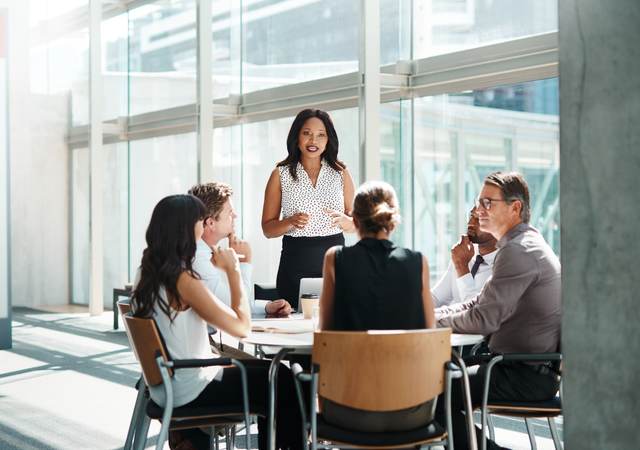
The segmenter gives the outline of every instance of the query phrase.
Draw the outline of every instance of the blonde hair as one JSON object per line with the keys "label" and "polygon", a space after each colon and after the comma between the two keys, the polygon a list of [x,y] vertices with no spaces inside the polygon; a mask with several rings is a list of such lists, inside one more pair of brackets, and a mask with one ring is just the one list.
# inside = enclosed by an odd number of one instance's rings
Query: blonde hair
{"label": "blonde hair", "polygon": [[353,211],[353,216],[356,221],[358,230],[362,234],[375,234],[383,230],[389,233],[400,223],[400,217],[397,197],[394,189],[390,184],[380,181],[371,181],[365,183],[359,187],[354,198]]}

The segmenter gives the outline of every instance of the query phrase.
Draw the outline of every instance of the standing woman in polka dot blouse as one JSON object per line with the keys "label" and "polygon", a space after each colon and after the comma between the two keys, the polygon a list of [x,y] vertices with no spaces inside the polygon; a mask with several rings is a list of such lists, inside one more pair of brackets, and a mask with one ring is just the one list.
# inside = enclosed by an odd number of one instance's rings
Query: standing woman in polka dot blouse
{"label": "standing woman in polka dot blouse", "polygon": [[322,265],[326,250],[336,245],[344,245],[343,231],[350,232],[356,231],[350,214],[355,190],[352,178],[344,163],[338,159],[338,138],[330,116],[326,112],[315,109],[305,109],[296,115],[287,138],[288,157],[278,163],[272,172],[266,187],[262,218],[262,228],[267,239],[283,236],[281,257],[276,283],[279,294],[297,309],[300,279],[307,277],[322,277]]}

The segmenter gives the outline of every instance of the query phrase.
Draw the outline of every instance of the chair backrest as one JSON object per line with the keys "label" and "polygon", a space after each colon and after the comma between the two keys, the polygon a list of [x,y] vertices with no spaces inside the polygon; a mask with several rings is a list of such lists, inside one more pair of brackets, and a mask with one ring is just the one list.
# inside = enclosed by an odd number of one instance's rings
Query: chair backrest
{"label": "chair backrest", "polygon": [[117,305],[120,315],[123,317],[128,313],[131,311],[130,299],[128,298],[126,299],[122,299],[117,301]]}
{"label": "chair backrest", "polygon": [[301,278],[299,288],[299,292],[298,299],[304,294],[316,294],[320,296],[322,290],[323,280],[322,278]]}
{"label": "chair backrest", "polygon": [[[141,366],[144,379],[147,386],[156,386],[163,382],[156,360],[157,355],[161,354],[165,360],[168,360],[168,354],[156,325],[153,319],[132,317],[130,313],[123,315],[126,326],[125,328],[129,339],[130,345],[133,350],[135,355]],[[168,373],[172,374],[171,369]]]}
{"label": "chair backrest", "polygon": [[319,364],[319,381],[318,390],[319,396],[341,405],[368,411],[391,411],[409,408],[427,402],[443,392],[445,377],[445,363],[451,359],[450,328],[424,330],[349,332],[325,331],[315,333],[312,358],[314,364]]}

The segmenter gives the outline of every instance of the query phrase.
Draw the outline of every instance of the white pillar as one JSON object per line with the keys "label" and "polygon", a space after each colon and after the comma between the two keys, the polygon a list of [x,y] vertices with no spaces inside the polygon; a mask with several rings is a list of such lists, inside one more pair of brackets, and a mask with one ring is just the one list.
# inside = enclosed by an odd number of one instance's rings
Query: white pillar
{"label": "white pillar", "polygon": [[104,308],[103,292],[103,268],[104,260],[103,237],[103,205],[104,171],[102,140],[102,91],[103,87],[101,71],[101,34],[102,0],[90,0],[89,4],[90,12],[89,28],[90,44],[90,134],[89,152],[90,156],[90,285],[89,311],[91,315],[98,315],[102,313]]}
{"label": "white pillar", "polygon": [[361,9],[360,48],[359,69],[363,85],[360,91],[359,105],[360,133],[361,177],[360,182],[380,178],[380,17],[379,0],[361,0],[360,5]]}
{"label": "white pillar", "polygon": [[10,252],[10,187],[9,172],[10,163],[8,113],[9,102],[8,77],[8,50],[7,46],[8,38],[8,10],[0,7],[0,42],[4,43],[0,47],[0,184],[0,349],[12,348],[11,327]]}
{"label": "white pillar", "polygon": [[208,182],[213,180],[213,120],[212,65],[212,11],[211,0],[198,0],[197,13],[198,41],[198,62],[197,66],[198,92],[198,178],[198,182]]}

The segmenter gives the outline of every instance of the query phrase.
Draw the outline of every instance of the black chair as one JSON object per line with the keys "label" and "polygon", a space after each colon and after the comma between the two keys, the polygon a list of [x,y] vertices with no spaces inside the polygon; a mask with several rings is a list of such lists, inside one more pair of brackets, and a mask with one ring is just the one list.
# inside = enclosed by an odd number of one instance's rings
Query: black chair
{"label": "black chair", "polygon": [[480,407],[482,427],[482,450],[486,450],[486,430],[488,429],[490,438],[494,440],[495,434],[491,416],[496,415],[524,418],[532,450],[536,450],[535,431],[529,419],[533,418],[547,418],[551,434],[556,450],[561,450],[562,446],[554,419],[562,414],[561,388],[556,398],[540,402],[520,401],[488,401],[491,372],[495,365],[505,362],[533,362],[545,365],[542,369],[561,376],[562,353],[541,353],[539,354],[499,354],[479,355],[472,357],[475,361],[487,361],[486,375],[483,390],[482,403]]}

